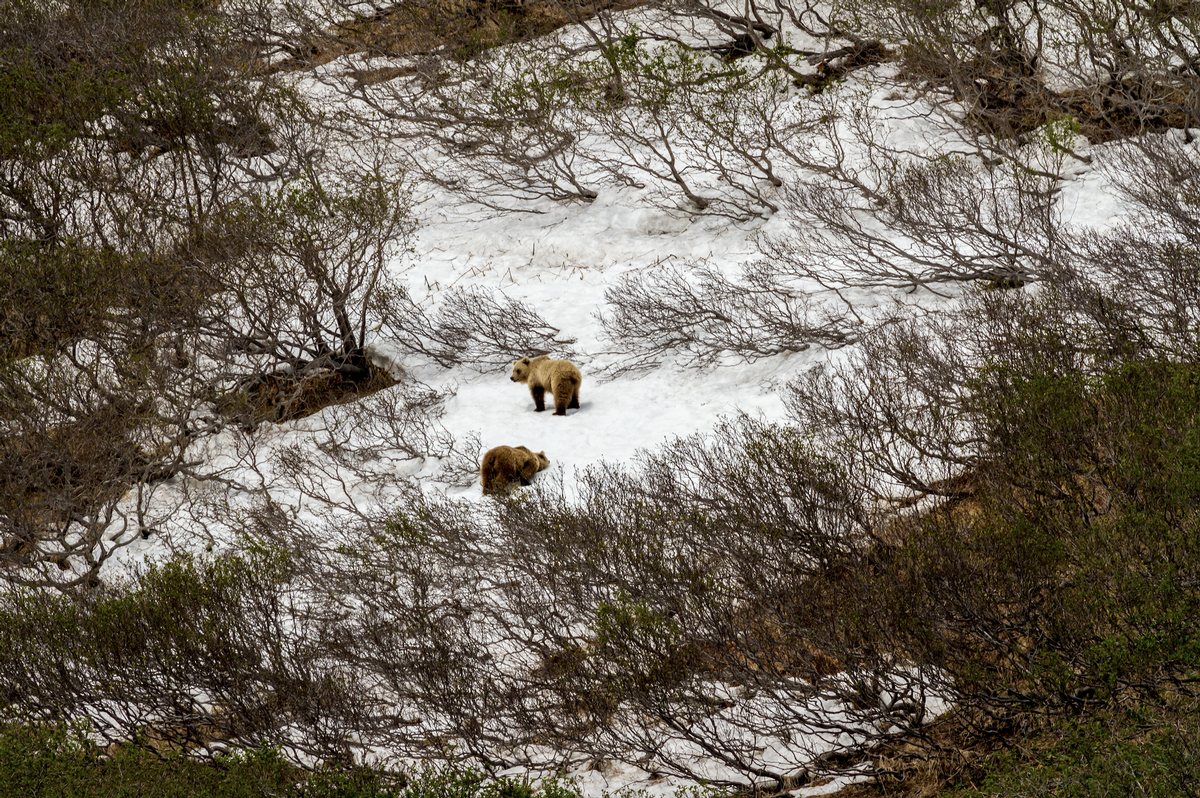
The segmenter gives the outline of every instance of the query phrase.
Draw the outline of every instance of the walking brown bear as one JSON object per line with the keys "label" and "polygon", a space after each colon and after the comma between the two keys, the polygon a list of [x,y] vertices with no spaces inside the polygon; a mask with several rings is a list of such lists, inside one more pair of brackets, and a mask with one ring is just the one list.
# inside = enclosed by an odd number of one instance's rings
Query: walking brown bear
{"label": "walking brown bear", "polygon": [[566,409],[579,409],[579,391],[582,379],[579,369],[567,360],[551,360],[546,354],[535,358],[526,357],[513,362],[512,381],[528,384],[538,412],[545,410],[544,395],[548,389],[553,395],[555,403],[555,415],[566,416]]}

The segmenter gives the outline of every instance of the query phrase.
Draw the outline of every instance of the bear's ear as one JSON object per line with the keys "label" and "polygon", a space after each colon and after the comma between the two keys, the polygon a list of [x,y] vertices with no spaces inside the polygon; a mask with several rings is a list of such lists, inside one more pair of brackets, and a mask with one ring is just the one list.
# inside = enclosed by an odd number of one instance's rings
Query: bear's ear
{"label": "bear's ear", "polygon": [[531,363],[530,358],[526,357],[524,358],[523,358],[521,362],[527,365]]}

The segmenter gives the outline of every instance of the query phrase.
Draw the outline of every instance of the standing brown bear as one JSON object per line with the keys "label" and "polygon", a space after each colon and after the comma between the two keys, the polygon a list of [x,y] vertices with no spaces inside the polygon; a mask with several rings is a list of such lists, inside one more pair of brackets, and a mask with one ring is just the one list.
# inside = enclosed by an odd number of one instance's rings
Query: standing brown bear
{"label": "standing brown bear", "polygon": [[528,384],[538,412],[545,410],[544,395],[548,389],[553,395],[555,402],[555,415],[566,416],[566,409],[579,409],[579,391],[582,379],[579,369],[567,360],[551,360],[546,354],[535,358],[526,357],[513,363],[511,380]]}
{"label": "standing brown bear", "polygon": [[543,452],[535,453],[523,446],[514,447],[500,446],[491,449],[485,453],[480,470],[483,494],[489,494],[508,489],[514,481],[526,486],[534,474],[548,467],[550,462]]}

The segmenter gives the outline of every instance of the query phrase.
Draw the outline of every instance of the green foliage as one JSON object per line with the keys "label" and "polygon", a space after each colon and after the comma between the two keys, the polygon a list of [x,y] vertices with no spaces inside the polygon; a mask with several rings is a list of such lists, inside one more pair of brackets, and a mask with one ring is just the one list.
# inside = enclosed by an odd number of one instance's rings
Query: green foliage
{"label": "green foliage", "polygon": [[173,258],[143,253],[122,253],[110,247],[92,247],[77,239],[64,238],[55,245],[13,238],[0,241],[0,360],[36,354],[49,355],[80,339],[101,339],[117,351],[148,342],[151,332],[184,328],[204,307],[200,277]]}
{"label": "green foliage", "polygon": [[659,609],[623,596],[612,602],[603,602],[598,606],[593,627],[595,659],[605,668],[620,674],[622,689],[653,690],[668,687],[677,679],[686,676],[688,661],[694,654],[678,624]]}
{"label": "green foliage", "polygon": [[[1153,361],[1125,364],[1094,377],[990,369],[986,382],[992,389],[975,394],[981,428],[992,431],[988,455],[977,476],[985,487],[973,515],[948,512],[932,516],[910,541],[916,589],[951,614],[977,619],[963,627],[969,638],[979,635],[982,650],[998,648],[1035,665],[1027,670],[1013,660],[1011,670],[997,682],[1016,692],[1032,691],[1048,702],[1068,701],[1075,690],[1102,688],[1111,696],[1123,685],[1155,682],[1159,677],[1195,667],[1200,646],[1200,593],[1186,576],[1200,566],[1200,549],[1195,532],[1200,515],[1200,487],[1196,437],[1200,432],[1200,374],[1193,366]],[[936,574],[954,589],[925,591],[918,585]]]}
{"label": "green foliage", "polygon": [[228,205],[217,215],[210,236],[222,240],[235,240],[251,251],[250,257],[273,256],[303,272],[308,279],[319,284],[322,278],[316,273],[322,266],[344,280],[343,272],[354,271],[345,261],[383,257],[383,248],[391,246],[389,254],[400,248],[399,240],[411,235],[415,228],[406,186],[402,182],[389,180],[377,173],[369,172],[361,175],[343,175],[345,184],[334,187],[310,176],[282,183],[274,190],[255,194]]}
{"label": "green foliage", "polygon": [[266,747],[202,760],[174,753],[160,754],[136,747],[116,745],[102,751],[79,727],[10,725],[0,727],[0,798],[107,798],[114,795],[129,798],[316,798],[579,798],[571,783],[551,778],[536,787],[527,780],[513,778],[489,779],[476,770],[455,768],[427,769],[411,779],[387,770],[358,767],[328,768],[307,772],[287,762],[277,751]]}
{"label": "green foliage", "polygon": [[[305,776],[268,749],[240,753],[205,762],[178,755],[157,756],[144,750],[117,745],[103,752],[76,727],[9,725],[0,730],[0,798],[82,798],[120,795],[132,798],[257,798],[290,793]],[[305,795],[334,797],[354,795],[319,788]],[[364,790],[356,795],[375,795]]]}
{"label": "green foliage", "polygon": [[112,80],[109,75],[97,75],[82,64],[72,62],[54,71],[40,68],[31,50],[10,47],[0,51],[0,63],[7,65],[0,80],[0,158],[32,155],[38,158],[48,157],[61,150],[85,125],[119,103],[129,93],[127,88]]}
{"label": "green foliage", "polygon": [[736,93],[747,89],[750,83],[761,77],[750,73],[742,63],[718,63],[713,57],[681,45],[665,45],[645,42],[636,30],[602,47],[603,60],[595,62],[596,67],[603,64],[612,70],[613,75],[620,78],[624,94],[616,96],[609,84],[594,81],[594,85],[605,88],[595,99],[598,108],[628,101],[644,112],[659,113],[682,102],[699,107],[733,102]]}
{"label": "green foliage", "polygon": [[1200,706],[1194,699],[1173,701],[1167,706],[1144,705],[1111,710],[1063,721],[1034,738],[1022,740],[1022,745],[992,757],[985,765],[987,773],[978,787],[953,790],[948,795],[958,798],[1011,795],[1080,798],[1139,795],[1154,798],[1194,795],[1200,782]]}
{"label": "green foliage", "polygon": [[494,779],[473,768],[446,767],[440,768],[430,767],[411,777],[403,790],[396,793],[397,798],[579,798],[579,793],[571,782],[558,778],[549,778],[537,785],[524,778],[505,777]]}
{"label": "green foliage", "polygon": [[[211,700],[230,701],[247,710],[280,687],[271,683],[278,678],[282,641],[264,639],[272,633],[267,628],[280,603],[278,594],[288,575],[288,561],[276,550],[252,549],[243,554],[205,561],[183,558],[152,566],[132,586],[112,588],[103,595],[80,601],[57,593],[10,590],[0,600],[0,683],[7,698],[6,715],[17,718],[76,717],[87,712],[88,696],[103,696],[118,717],[120,706],[128,709],[155,704],[189,713],[194,691],[204,686]],[[118,732],[129,736],[137,732],[136,720]]]}
{"label": "green foliage", "polygon": [[[145,145],[177,146],[196,136],[213,142],[220,137],[220,114],[239,116],[234,125],[252,120],[236,108],[243,96],[228,59],[229,20],[214,7],[177,0],[139,0],[129,3],[98,2],[78,3],[66,8],[35,0],[7,0],[0,5],[7,26],[0,38],[0,158],[45,158],[62,151],[74,138],[114,135],[120,146],[137,151]],[[117,127],[104,133],[95,126],[107,114]]]}
{"label": "green foliage", "polygon": [[1065,115],[1059,118],[1048,121],[1042,129],[1042,134],[1047,144],[1053,152],[1061,154],[1069,154],[1074,152],[1076,144],[1076,138],[1079,134],[1082,127],[1078,119],[1072,116]]}

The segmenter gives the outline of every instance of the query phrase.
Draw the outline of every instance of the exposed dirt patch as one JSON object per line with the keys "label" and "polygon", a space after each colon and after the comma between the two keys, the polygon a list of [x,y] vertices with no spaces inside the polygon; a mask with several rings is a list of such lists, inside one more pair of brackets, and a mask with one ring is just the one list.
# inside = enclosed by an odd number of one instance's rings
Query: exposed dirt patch
{"label": "exposed dirt patch", "polygon": [[[604,10],[630,8],[640,4],[641,0],[535,0],[523,3],[513,0],[419,0],[393,7],[372,17],[345,21],[311,37],[302,50],[276,67],[285,70],[299,70],[326,63],[348,53],[363,53],[383,57],[398,57],[444,52],[465,60],[492,47],[544,35],[571,23],[590,18]],[[355,71],[352,75],[360,85],[373,85],[407,73],[403,68],[388,67],[375,70]]]}
{"label": "exposed dirt patch", "polygon": [[1078,132],[1096,144],[1132,137],[1153,131],[1196,126],[1194,88],[1186,79],[1171,75],[1156,76],[1136,75],[1125,79],[1063,91],[1054,91],[1045,85],[1036,69],[1016,56],[1002,58],[993,53],[951,67],[910,50],[902,60],[901,78],[912,83],[931,83],[951,90],[955,98],[970,109],[967,120],[993,136],[1021,136],[1042,128],[1049,123],[1072,119],[1078,124]]}
{"label": "exposed dirt patch", "polygon": [[361,376],[353,377],[332,370],[299,377],[290,374],[276,373],[258,377],[247,383],[239,393],[220,402],[220,410],[228,416],[235,417],[252,426],[264,421],[279,422],[307,417],[330,405],[347,403],[396,384],[396,380],[385,370],[369,365]]}
{"label": "exposed dirt patch", "polygon": [[808,57],[808,63],[817,65],[817,74],[799,76],[794,82],[797,86],[808,87],[815,95],[855,70],[887,61],[893,57],[893,53],[880,42],[873,40],[864,40],[839,49]]}

